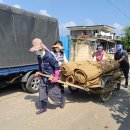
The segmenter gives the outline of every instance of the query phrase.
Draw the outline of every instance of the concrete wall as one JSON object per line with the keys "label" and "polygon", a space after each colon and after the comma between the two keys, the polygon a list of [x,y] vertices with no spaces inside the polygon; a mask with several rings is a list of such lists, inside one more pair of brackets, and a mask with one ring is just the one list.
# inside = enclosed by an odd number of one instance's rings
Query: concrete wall
{"label": "concrete wall", "polygon": [[[71,41],[70,52],[70,61],[74,61],[85,60],[92,60],[93,59],[92,56],[93,51],[95,50],[96,44],[92,44],[86,40],[82,39],[76,39]],[[112,58],[110,59],[114,59],[114,55],[115,54],[111,53],[108,55]],[[130,53],[129,55],[129,64],[130,62]]]}
{"label": "concrete wall", "polygon": [[86,40],[79,39],[77,40],[72,40],[71,44],[70,55],[70,61],[74,61],[85,60],[92,60],[92,56],[93,48],[95,47],[91,46],[91,44]]}

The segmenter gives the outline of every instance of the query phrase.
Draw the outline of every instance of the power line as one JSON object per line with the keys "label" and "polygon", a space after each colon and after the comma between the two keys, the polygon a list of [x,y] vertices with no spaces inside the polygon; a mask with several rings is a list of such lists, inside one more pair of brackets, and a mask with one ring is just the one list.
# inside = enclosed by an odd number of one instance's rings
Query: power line
{"label": "power line", "polygon": [[104,0],[107,2],[112,6],[125,17],[130,20],[130,18],[127,14],[114,4],[109,0]]}

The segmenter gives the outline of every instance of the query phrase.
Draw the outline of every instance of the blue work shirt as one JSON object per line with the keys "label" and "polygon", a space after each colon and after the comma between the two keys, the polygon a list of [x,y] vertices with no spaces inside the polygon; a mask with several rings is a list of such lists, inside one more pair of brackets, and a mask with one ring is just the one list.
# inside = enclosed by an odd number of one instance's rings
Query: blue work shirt
{"label": "blue work shirt", "polygon": [[39,71],[45,74],[54,75],[55,71],[56,70],[60,70],[60,66],[59,66],[58,62],[52,53],[46,50],[45,51],[45,55],[43,57],[39,56],[38,57]]}
{"label": "blue work shirt", "polygon": [[126,67],[127,64],[129,64],[128,55],[127,51],[126,50],[122,50],[122,52],[117,51],[114,56],[115,61],[116,60],[118,60],[123,57],[122,56],[126,57],[125,58],[124,60],[120,62],[120,64],[121,68]]}

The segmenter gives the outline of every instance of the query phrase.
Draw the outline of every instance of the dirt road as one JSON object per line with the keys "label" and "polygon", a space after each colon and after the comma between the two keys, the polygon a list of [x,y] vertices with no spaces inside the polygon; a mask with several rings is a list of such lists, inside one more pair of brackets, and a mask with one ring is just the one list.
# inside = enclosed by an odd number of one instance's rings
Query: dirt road
{"label": "dirt road", "polygon": [[22,92],[19,88],[14,86],[15,87],[11,87],[4,89],[0,89],[0,130],[130,130],[130,94],[128,89],[121,89],[120,91],[116,91],[114,92],[111,100],[104,104],[100,103],[100,102],[97,97],[87,93],[86,92],[81,90],[75,94],[71,94],[67,88],[65,90],[66,101],[66,105],[64,109],[61,109],[55,105],[49,100],[48,107],[48,111],[45,113],[40,115],[36,115],[35,112],[36,112],[39,105],[38,102],[38,93],[33,95],[26,93]]}

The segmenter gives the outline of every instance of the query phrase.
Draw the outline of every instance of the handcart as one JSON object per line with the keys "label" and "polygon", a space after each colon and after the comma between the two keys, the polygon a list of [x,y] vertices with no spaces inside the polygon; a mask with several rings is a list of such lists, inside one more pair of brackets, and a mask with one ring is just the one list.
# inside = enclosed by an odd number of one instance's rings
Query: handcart
{"label": "handcart", "polygon": [[[114,79],[113,76],[113,74],[111,73],[107,74],[103,74],[100,78],[100,84],[91,86],[87,88],[85,88],[81,86],[66,82],[65,82],[61,80],[56,81],[61,84],[67,85],[69,89],[71,92],[75,92],[79,90],[80,89],[84,90],[91,93],[98,94],[99,94],[101,101],[106,102],[104,101],[108,101],[111,98],[113,90],[118,90],[120,89],[120,85],[123,79],[123,77],[117,78],[119,79]],[[52,80],[53,77],[52,76],[40,73],[40,75],[46,77],[50,79],[48,80]]]}

